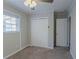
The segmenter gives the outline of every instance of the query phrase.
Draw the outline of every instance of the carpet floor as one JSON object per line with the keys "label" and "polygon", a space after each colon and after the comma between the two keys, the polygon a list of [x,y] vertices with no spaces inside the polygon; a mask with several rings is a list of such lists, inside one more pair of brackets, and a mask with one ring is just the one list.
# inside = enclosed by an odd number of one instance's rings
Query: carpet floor
{"label": "carpet floor", "polygon": [[61,47],[57,47],[53,49],[44,48],[38,47],[31,46],[33,47],[28,47],[24,49],[19,52],[8,58],[6,59],[72,59],[68,49],[66,48]]}

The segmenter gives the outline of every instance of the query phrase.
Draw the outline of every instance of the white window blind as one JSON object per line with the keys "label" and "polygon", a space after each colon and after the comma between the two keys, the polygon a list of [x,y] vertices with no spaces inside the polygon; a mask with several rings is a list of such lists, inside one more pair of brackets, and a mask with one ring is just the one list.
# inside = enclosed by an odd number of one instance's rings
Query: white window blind
{"label": "white window blind", "polygon": [[18,16],[14,16],[13,14],[8,13],[4,13],[3,16],[3,31],[6,32],[15,32],[15,31],[19,32],[20,30],[20,18]]}

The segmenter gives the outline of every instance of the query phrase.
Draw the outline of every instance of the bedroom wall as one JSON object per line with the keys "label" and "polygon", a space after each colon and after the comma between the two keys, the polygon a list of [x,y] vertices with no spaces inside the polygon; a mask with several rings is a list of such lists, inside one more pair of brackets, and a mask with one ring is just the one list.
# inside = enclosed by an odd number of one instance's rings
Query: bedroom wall
{"label": "bedroom wall", "polygon": [[3,9],[7,11],[12,12],[14,14],[15,14],[20,17],[20,32],[12,32],[8,33],[4,32],[3,35],[3,45],[4,57],[7,57],[11,55],[25,47],[29,45],[29,40],[27,38],[27,20],[29,19],[28,15],[18,10],[12,6],[5,3],[4,4],[4,8]]}
{"label": "bedroom wall", "polygon": [[72,0],[71,6],[69,8],[69,16],[71,16],[71,34],[70,39],[71,37],[70,42],[70,52],[73,58],[74,59],[76,59],[76,1],[74,0]]}

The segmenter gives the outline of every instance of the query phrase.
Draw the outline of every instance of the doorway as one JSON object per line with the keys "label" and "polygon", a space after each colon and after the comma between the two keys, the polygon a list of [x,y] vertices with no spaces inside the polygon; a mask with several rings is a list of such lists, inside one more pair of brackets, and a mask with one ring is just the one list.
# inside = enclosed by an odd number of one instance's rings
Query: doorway
{"label": "doorway", "polygon": [[68,41],[68,37],[67,36],[68,32],[67,29],[68,31],[67,24],[67,18],[62,18],[64,19],[56,19],[56,46],[58,46],[67,47]]}

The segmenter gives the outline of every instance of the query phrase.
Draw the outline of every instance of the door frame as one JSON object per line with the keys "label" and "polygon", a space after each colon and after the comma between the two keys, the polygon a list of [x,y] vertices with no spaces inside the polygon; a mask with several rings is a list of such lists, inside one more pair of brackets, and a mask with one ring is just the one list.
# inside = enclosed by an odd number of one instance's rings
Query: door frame
{"label": "door frame", "polygon": [[70,51],[70,47],[71,43],[70,45],[71,39],[71,16],[68,17],[69,23],[69,47],[68,47]]}
{"label": "door frame", "polygon": [[54,47],[56,47],[56,16],[54,12]]}
{"label": "door frame", "polygon": [[[56,26],[57,22],[56,24],[57,19],[55,15],[54,16],[54,47],[56,47],[56,39],[57,41],[56,36],[56,31],[57,27],[56,29],[57,24]],[[70,49],[70,39],[71,33],[70,35],[71,31],[71,17],[70,15],[67,19],[69,20],[69,43],[67,42],[69,44],[68,48]],[[58,19],[62,19],[64,18],[60,18]]]}

